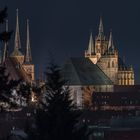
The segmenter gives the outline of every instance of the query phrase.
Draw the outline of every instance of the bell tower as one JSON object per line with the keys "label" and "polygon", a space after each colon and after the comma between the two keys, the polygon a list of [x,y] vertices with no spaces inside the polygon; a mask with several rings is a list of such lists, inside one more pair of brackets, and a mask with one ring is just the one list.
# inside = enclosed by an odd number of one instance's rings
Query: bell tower
{"label": "bell tower", "polygon": [[27,75],[31,81],[34,81],[35,80],[34,76],[35,78],[34,74],[35,76],[34,71],[34,64],[32,62],[31,50],[30,45],[29,28],[29,21],[27,18],[27,36],[26,45],[26,49],[24,61],[23,65],[22,65]]}
{"label": "bell tower", "polygon": [[20,36],[19,27],[19,19],[18,14],[18,10],[17,8],[16,22],[16,26],[15,39],[15,44],[13,54],[12,52],[11,57],[15,58],[19,63],[20,65],[23,64],[24,60],[24,56],[21,52],[20,50],[21,48]]}

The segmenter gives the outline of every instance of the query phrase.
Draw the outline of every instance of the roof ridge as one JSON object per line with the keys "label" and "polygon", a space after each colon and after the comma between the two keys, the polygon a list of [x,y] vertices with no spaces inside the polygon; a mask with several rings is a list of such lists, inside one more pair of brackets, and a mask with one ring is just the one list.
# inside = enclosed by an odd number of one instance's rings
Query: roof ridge
{"label": "roof ridge", "polygon": [[[77,77],[79,81],[79,83],[82,83],[80,79],[79,75],[76,68],[73,63],[72,63],[71,63],[74,69],[74,73],[75,72]],[[70,58],[71,62],[72,62],[72,58]]]}

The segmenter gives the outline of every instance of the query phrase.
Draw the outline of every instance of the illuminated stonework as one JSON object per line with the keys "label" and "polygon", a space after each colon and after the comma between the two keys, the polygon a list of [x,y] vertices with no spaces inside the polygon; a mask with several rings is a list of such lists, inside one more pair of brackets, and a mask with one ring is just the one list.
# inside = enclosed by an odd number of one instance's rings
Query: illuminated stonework
{"label": "illuminated stonework", "polygon": [[122,61],[120,57],[117,49],[114,45],[113,42],[112,32],[111,30],[109,39],[106,38],[104,34],[103,27],[102,19],[100,19],[99,32],[97,37],[95,37],[95,44],[92,35],[92,33],[91,32],[90,38],[88,50],[85,51],[85,57],[90,59],[93,63],[98,65],[102,71],[106,74],[115,85],[134,85],[134,71],[132,67],[127,67],[124,62],[125,61]]}
{"label": "illuminated stonework", "polygon": [[[25,55],[23,52],[22,54],[21,47],[20,37],[19,26],[18,9],[17,9],[16,24],[15,39],[14,44],[14,48],[13,52],[9,55],[9,54],[3,59],[3,63],[4,63],[10,76],[10,79],[16,80],[21,79],[26,82],[30,83],[34,82],[35,78],[34,64],[32,62],[31,49],[30,45],[29,30],[29,22],[27,19],[27,35],[26,44],[26,48]],[[8,48],[7,50],[5,50],[7,52],[8,52]],[[6,46],[8,44],[7,42]],[[7,46],[6,47],[7,49]],[[4,52],[4,49],[3,51]]]}

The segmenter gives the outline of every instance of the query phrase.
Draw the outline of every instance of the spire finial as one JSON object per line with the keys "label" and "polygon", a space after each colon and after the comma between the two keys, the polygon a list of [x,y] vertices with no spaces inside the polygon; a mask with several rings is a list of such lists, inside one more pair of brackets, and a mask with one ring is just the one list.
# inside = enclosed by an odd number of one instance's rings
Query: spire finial
{"label": "spire finial", "polygon": [[27,34],[26,47],[25,59],[25,63],[31,63],[32,59],[31,54],[30,42],[29,31],[29,19],[27,19]]}
{"label": "spire finial", "polygon": [[98,36],[98,38],[102,40],[104,37],[104,30],[103,25],[102,16],[100,16],[99,31]]}
{"label": "spire finial", "polygon": [[19,11],[17,7],[16,12],[16,26],[15,39],[15,48],[13,49],[20,49],[21,47],[20,39],[19,28],[19,24],[18,11]]}

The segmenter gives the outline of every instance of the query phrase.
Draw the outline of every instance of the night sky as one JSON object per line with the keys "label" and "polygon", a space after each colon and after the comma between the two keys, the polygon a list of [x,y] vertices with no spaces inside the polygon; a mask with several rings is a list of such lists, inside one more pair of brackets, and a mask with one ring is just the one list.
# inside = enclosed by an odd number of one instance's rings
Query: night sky
{"label": "night sky", "polygon": [[[26,18],[29,18],[30,22],[30,34],[32,51],[33,61],[36,66],[36,72],[38,72],[40,67],[46,66],[48,60],[50,56],[49,53],[53,54],[53,57],[59,62],[64,62],[68,57],[75,56],[79,57],[84,56],[85,48],[87,50],[90,31],[92,30],[94,36],[97,35],[98,30],[99,18],[102,14],[105,33],[108,37],[111,28],[113,32],[114,44],[118,48],[121,57],[125,56],[126,63],[133,66],[135,70],[135,76],[137,83],[140,83],[140,20],[140,1],[138,0],[129,1],[123,0],[0,0],[0,8],[3,8],[6,4],[8,7],[8,12],[9,28],[15,31],[16,8],[19,8],[19,17],[22,48],[24,50],[26,43],[25,44],[26,34]],[[13,41],[11,40],[10,44],[10,48],[13,48]],[[12,38],[14,38],[14,34]]]}

